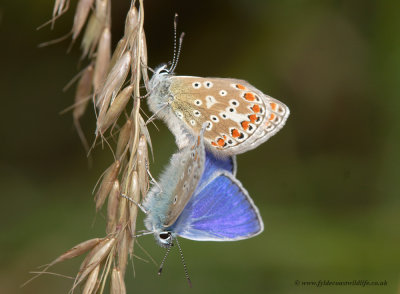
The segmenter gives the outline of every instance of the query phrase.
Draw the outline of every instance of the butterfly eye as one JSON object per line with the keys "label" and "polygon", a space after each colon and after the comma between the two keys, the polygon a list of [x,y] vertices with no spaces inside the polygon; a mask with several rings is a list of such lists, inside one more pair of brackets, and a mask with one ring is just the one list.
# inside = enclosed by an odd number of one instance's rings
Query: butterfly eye
{"label": "butterfly eye", "polygon": [[204,84],[206,88],[211,88],[213,85],[213,83],[209,81],[206,81]]}
{"label": "butterfly eye", "polygon": [[159,234],[159,236],[161,239],[166,240],[169,238],[170,238],[171,234],[170,232],[163,232]]}
{"label": "butterfly eye", "polygon": [[222,96],[226,96],[227,95],[227,91],[223,90],[222,90],[218,93]]}
{"label": "butterfly eye", "polygon": [[198,89],[202,86],[201,85],[199,82],[195,82],[192,84],[193,88]]}

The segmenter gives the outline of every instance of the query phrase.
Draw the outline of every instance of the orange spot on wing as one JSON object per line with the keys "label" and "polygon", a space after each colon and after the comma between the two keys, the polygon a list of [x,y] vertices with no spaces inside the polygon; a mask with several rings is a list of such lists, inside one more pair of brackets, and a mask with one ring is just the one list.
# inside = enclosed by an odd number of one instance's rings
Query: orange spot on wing
{"label": "orange spot on wing", "polygon": [[244,90],[245,88],[243,85],[239,84],[237,84],[236,87],[241,90]]}
{"label": "orange spot on wing", "polygon": [[251,122],[247,121],[243,121],[242,120],[241,125],[245,131],[246,130],[247,130],[249,126],[249,123]]}
{"label": "orange spot on wing", "polygon": [[249,115],[249,118],[252,123],[254,123],[256,121],[257,117],[255,114],[251,114],[253,115]]}
{"label": "orange spot on wing", "polygon": [[225,143],[224,139],[221,138],[217,140],[218,145],[222,147]]}
{"label": "orange spot on wing", "polygon": [[275,114],[271,113],[269,120],[273,120],[275,118]]}
{"label": "orange spot on wing", "polygon": [[271,101],[270,105],[273,111],[274,109],[275,111],[277,104],[273,102],[272,103]]}
{"label": "orange spot on wing", "polygon": [[233,129],[232,132],[232,136],[235,138],[239,137],[240,135],[239,131],[237,129]]}
{"label": "orange spot on wing", "polygon": [[227,138],[226,135],[223,135],[223,137],[226,141]]}
{"label": "orange spot on wing", "polygon": [[211,143],[212,146],[218,146],[217,143],[216,144],[213,140]]}
{"label": "orange spot on wing", "polygon": [[249,101],[254,101],[255,99],[255,98],[254,94],[253,94],[249,92],[244,94],[244,98]]}
{"label": "orange spot on wing", "polygon": [[259,105],[255,104],[252,108],[253,112],[258,113],[260,112],[260,108]]}

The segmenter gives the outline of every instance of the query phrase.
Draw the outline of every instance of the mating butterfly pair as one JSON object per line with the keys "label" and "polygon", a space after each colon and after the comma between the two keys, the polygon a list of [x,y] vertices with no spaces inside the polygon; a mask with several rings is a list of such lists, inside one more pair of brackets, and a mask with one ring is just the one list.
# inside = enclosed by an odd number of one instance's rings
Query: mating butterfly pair
{"label": "mating butterfly pair", "polygon": [[263,223],[258,210],[241,184],[235,177],[236,171],[235,155],[251,150],[267,140],[283,127],[289,114],[289,108],[279,101],[264,94],[245,81],[232,79],[191,77],[187,76],[175,76],[164,66],[156,71],[149,84],[150,92],[148,103],[150,110],[158,117],[164,120],[175,137],[180,151],[172,156],[170,163],[160,178],[159,186],[153,186],[142,205],[148,214],[145,223],[147,229],[152,232],[160,245],[169,248],[176,236],[202,241],[231,241],[249,238],[263,232]]}

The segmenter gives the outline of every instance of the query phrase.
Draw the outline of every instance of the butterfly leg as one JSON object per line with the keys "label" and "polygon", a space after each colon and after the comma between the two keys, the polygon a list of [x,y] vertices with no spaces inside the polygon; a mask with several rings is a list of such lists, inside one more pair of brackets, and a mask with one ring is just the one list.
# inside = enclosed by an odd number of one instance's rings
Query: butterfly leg
{"label": "butterfly leg", "polygon": [[161,194],[162,191],[162,188],[161,187],[155,179],[150,172],[149,168],[147,167],[149,166],[146,167],[147,171],[148,174],[151,179],[151,182],[157,186]]}
{"label": "butterfly leg", "polygon": [[130,201],[139,207],[143,213],[148,214],[148,211],[139,203],[138,203],[130,197],[126,195],[121,193],[120,195],[122,195],[120,196]]}

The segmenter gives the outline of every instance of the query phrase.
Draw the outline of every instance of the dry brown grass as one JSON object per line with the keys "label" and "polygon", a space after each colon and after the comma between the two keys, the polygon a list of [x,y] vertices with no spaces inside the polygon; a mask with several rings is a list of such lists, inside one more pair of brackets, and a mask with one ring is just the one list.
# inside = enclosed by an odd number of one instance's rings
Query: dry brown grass
{"label": "dry brown grass", "polygon": [[[143,25],[144,15],[143,0],[133,1],[126,17],[125,31],[113,53],[111,49],[111,0],[79,0],[76,9],[71,34],[73,43],[82,35],[81,49],[83,59],[89,62],[83,71],[77,84],[73,113],[73,119],[82,140],[89,152],[89,147],[80,128],[79,120],[84,115],[90,100],[94,105],[97,119],[96,124],[96,138],[91,148],[95,146],[95,142],[99,140],[111,148],[114,155],[114,161],[106,170],[100,180],[94,197],[97,211],[102,209],[107,200],[107,223],[105,236],[82,242],[66,252],[49,264],[42,273],[55,264],[81,255],[86,254],[72,286],[71,293],[78,287],[85,293],[103,293],[107,278],[110,278],[110,293],[126,293],[124,278],[126,266],[129,258],[133,258],[135,240],[136,222],[138,207],[119,195],[127,195],[138,203],[145,197],[149,188],[148,155],[148,146],[151,142],[145,123],[139,112],[140,106],[140,86],[142,81],[146,87],[148,83],[147,66],[147,48]],[[51,24],[69,8],[69,0],[56,0]],[[116,147],[109,144],[108,140],[118,134]]]}

